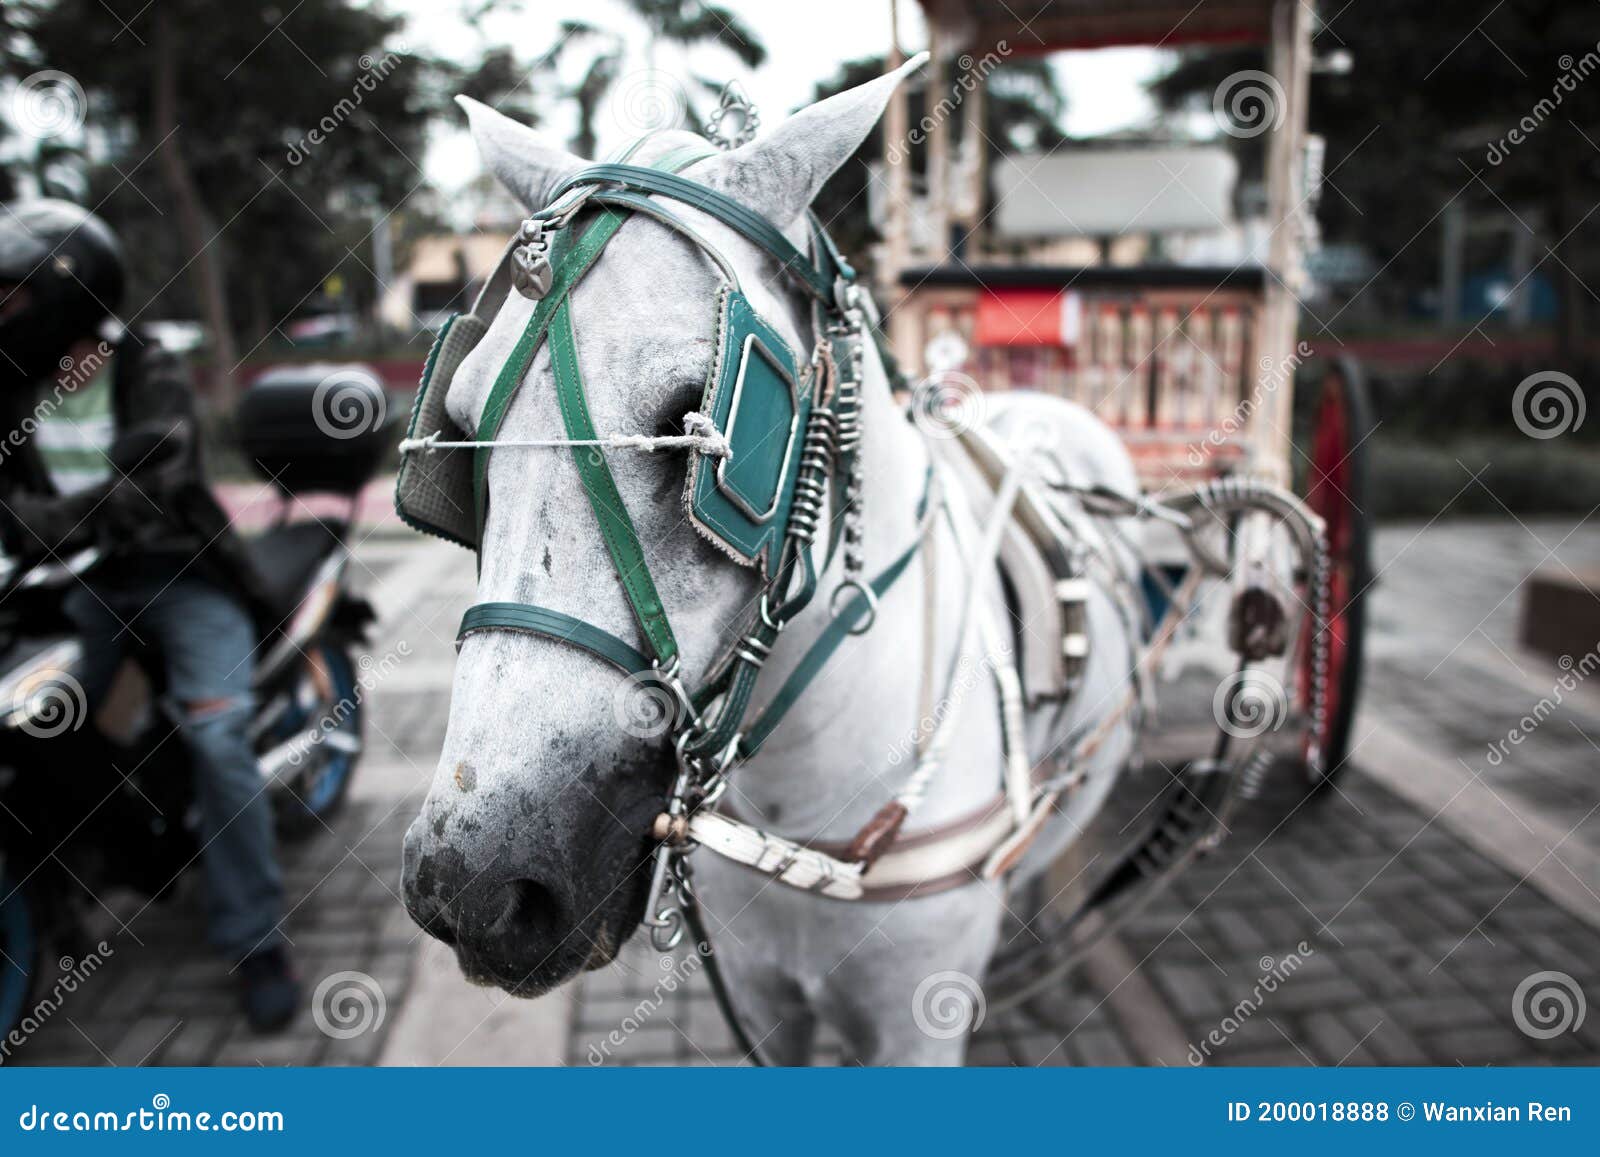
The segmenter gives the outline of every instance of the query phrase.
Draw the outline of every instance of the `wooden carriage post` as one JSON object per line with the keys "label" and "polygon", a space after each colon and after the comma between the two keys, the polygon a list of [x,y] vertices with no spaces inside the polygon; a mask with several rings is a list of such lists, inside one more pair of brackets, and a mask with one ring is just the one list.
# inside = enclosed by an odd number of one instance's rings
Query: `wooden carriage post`
{"label": "wooden carriage post", "polygon": [[1253,469],[1281,486],[1291,484],[1292,374],[1297,363],[1299,298],[1304,291],[1306,278],[1303,257],[1307,195],[1304,163],[1311,54],[1311,8],[1298,0],[1277,0],[1272,11],[1268,72],[1281,86],[1285,101],[1282,124],[1269,133],[1265,168],[1270,235],[1263,305],[1258,315],[1255,347],[1262,367],[1272,373],[1275,389],[1262,391],[1261,404],[1250,421]]}

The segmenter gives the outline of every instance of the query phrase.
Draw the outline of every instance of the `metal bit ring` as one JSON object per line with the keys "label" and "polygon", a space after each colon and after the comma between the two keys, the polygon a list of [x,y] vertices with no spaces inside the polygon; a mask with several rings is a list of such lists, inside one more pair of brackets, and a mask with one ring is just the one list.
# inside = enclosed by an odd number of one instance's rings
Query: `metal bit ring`
{"label": "metal bit ring", "polygon": [[860,635],[869,631],[875,622],[878,608],[878,596],[871,586],[856,578],[849,578],[840,583],[831,596],[829,604],[830,615],[836,619],[842,612],[841,596],[852,590],[858,591],[866,603],[868,612],[864,621],[849,629],[847,634]]}

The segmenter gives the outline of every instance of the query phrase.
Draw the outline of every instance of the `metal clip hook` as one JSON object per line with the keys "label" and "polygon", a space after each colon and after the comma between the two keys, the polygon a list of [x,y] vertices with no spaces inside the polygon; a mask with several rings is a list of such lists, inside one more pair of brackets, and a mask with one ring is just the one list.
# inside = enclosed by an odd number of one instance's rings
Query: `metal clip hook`
{"label": "metal clip hook", "polygon": [[522,296],[531,300],[540,300],[548,294],[553,284],[553,267],[549,259],[549,240],[546,223],[536,218],[529,218],[522,223],[518,236],[520,243],[511,254],[511,276],[513,285]]}

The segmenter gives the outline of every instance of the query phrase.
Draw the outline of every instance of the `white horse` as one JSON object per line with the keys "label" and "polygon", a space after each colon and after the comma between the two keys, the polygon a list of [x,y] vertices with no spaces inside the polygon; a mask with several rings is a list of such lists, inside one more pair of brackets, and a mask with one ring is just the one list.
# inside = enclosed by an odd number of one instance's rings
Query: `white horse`
{"label": "white horse", "polygon": [[[589,655],[543,638],[502,631],[469,635],[460,649],[445,744],[430,792],[406,839],[403,884],[407,906],[422,927],[454,947],[467,978],[530,997],[611,961],[642,919],[650,873],[651,829],[675,769],[666,738],[644,742],[619,728],[613,705],[619,676]],[[697,889],[735,1002],[750,1034],[777,1063],[806,1063],[818,1022],[831,1023],[859,1063],[961,1064],[966,1034],[947,1030],[940,1001],[974,999],[1005,915],[1007,881],[979,879],[918,899],[848,902],[815,896],[702,852],[695,857]],[[846,841],[898,791],[910,766],[904,758],[927,713],[918,671],[971,668],[981,656],[958,659],[956,623],[969,588],[963,556],[982,535],[981,517],[953,486],[919,561],[883,599],[871,631],[847,642],[758,754],[734,770],[727,804],[740,816],[795,841]],[[715,269],[696,246],[661,223],[637,215],[627,222],[571,297],[577,345],[597,430],[667,434],[697,404],[715,352]],[[481,544],[480,601],[538,602],[630,637],[630,614],[569,451],[498,450],[490,461],[491,506]],[[690,687],[754,607],[758,581],[699,536],[683,514],[683,458],[623,451],[608,456],[680,641]],[[758,211],[805,250],[805,210],[826,179],[861,145],[907,68],[806,108],[760,140],[695,163],[682,173]],[[865,573],[877,574],[919,534],[918,510],[931,453],[946,451],[904,418],[869,341],[863,412]],[[966,677],[943,688],[944,758],[908,828],[915,831],[965,815],[994,795],[1003,773],[998,694],[992,679]],[[1107,590],[1097,584],[1086,607],[1093,646],[1081,686],[1065,712],[1028,721],[1030,750],[1040,754],[1106,716],[1128,688],[1129,628]],[[1084,410],[1060,401],[1018,398],[994,419],[1047,431],[1057,459],[1075,481],[1135,492],[1134,469],[1116,436]],[[526,207],[539,208],[584,161],[481,105],[462,100],[485,164]],[[767,254],[707,214],[672,206],[730,261],[754,305],[796,351],[814,348],[810,311]],[[1020,871],[1049,863],[1093,815],[1131,750],[1133,723],[1116,718]],[[447,408],[462,429],[475,429],[491,384],[534,307],[514,292],[452,382]],[[504,440],[564,438],[547,346],[536,356],[499,432]],[[770,696],[826,624],[838,566],[822,576],[819,597],[782,635],[758,683],[757,700]],[[687,132],[655,135],[632,160],[638,165],[686,144]],[[979,575],[978,605],[1008,623],[997,578]]]}

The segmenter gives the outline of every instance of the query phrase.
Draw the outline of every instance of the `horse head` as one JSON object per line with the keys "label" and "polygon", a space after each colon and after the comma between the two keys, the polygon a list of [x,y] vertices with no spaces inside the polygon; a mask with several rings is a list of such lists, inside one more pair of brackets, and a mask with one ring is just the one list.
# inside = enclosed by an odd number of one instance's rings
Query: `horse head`
{"label": "horse head", "polygon": [[[426,931],[452,946],[467,977],[521,995],[538,994],[583,970],[608,963],[641,919],[648,889],[652,828],[677,768],[668,727],[674,710],[658,684],[625,677],[590,654],[546,636],[499,630],[466,635],[460,646],[444,747],[428,795],[404,842],[403,892],[410,914]],[[640,212],[623,224],[567,298],[576,355],[594,427],[605,434],[681,435],[683,415],[697,409],[718,349],[718,291],[726,273],[700,243]],[[640,636],[572,448],[498,448],[488,457],[488,505],[480,540],[479,602],[536,603],[635,641]],[[759,574],[730,560],[685,518],[685,455],[616,450],[605,455],[679,645],[684,682],[693,687],[756,603]],[[804,252],[810,242],[804,212],[826,179],[860,147],[908,67],[806,108],[760,140],[694,161],[680,175],[724,194],[762,216]],[[753,308],[805,365],[814,342],[808,307],[768,253],[713,217],[676,203],[672,207],[731,268]],[[529,210],[539,210],[586,162],[484,106],[463,99],[483,161]],[[495,381],[534,314],[535,303],[513,291],[451,381],[446,408],[462,430],[476,430]],[[501,442],[557,441],[570,437],[558,400],[550,341],[544,341],[528,368],[496,434]],[[646,166],[700,139],[682,131],[649,137],[628,159]]]}

